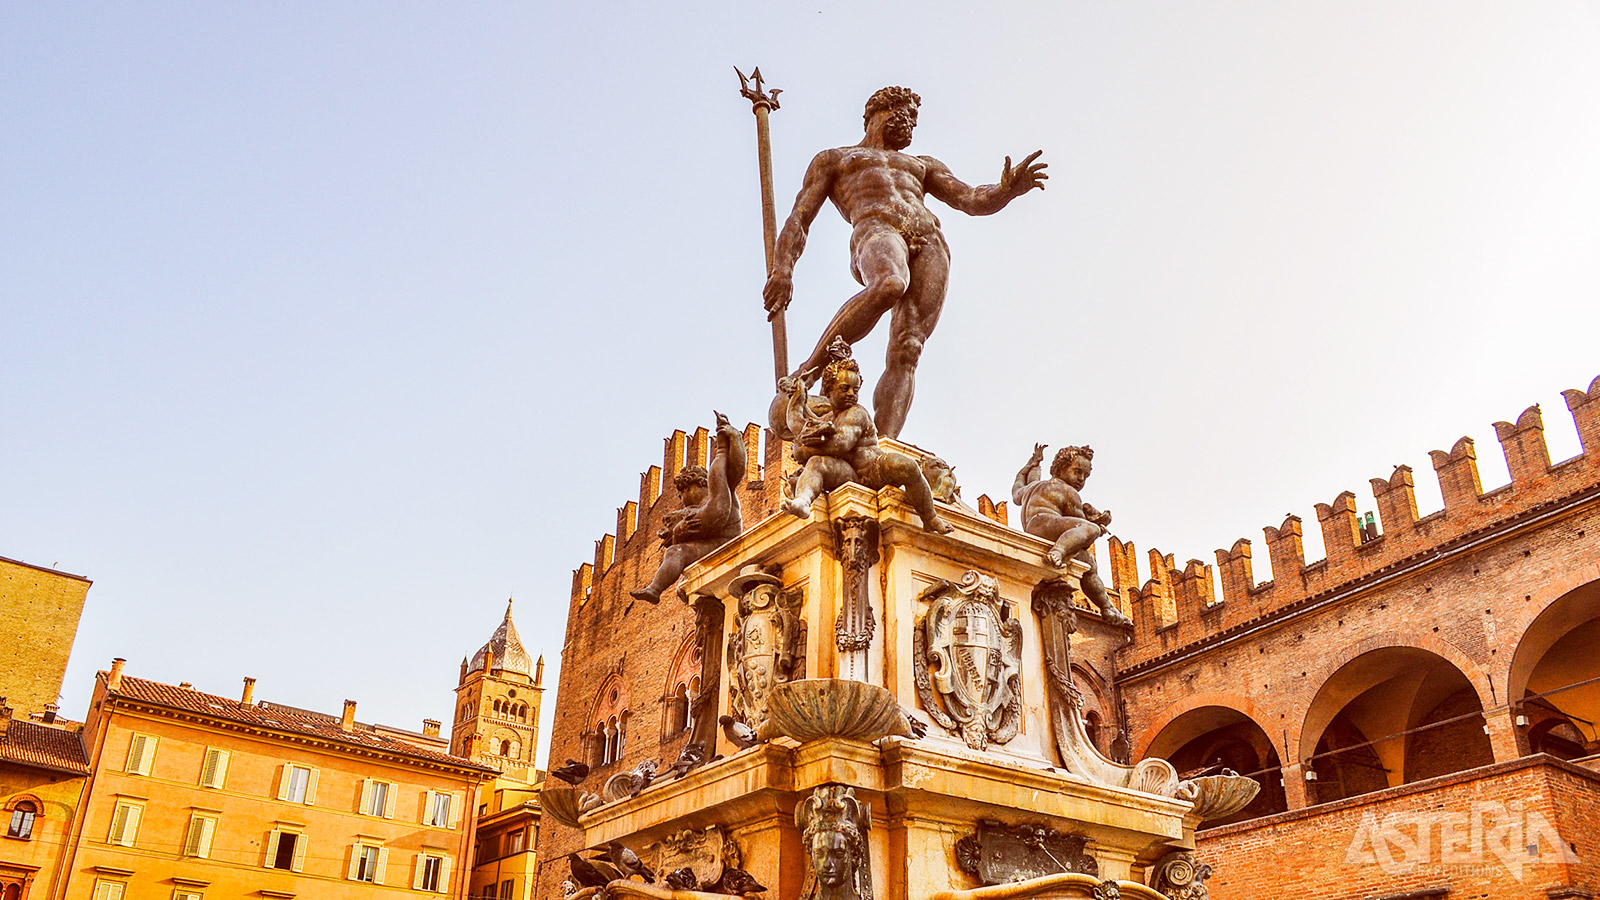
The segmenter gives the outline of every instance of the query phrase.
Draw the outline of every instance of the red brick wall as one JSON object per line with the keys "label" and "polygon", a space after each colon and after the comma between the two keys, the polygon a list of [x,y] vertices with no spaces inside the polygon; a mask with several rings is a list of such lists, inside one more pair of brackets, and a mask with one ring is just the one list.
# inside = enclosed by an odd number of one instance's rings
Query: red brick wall
{"label": "red brick wall", "polygon": [[[1546,889],[1569,886],[1596,889],[1600,854],[1593,817],[1600,812],[1600,774],[1545,757],[1533,757],[1334,803],[1202,832],[1197,837],[1196,857],[1215,869],[1208,885],[1216,897],[1294,897],[1298,900],[1359,900],[1436,887],[1449,887],[1451,897],[1494,898],[1544,898]],[[1562,861],[1559,848],[1541,839],[1540,824],[1546,821],[1562,841],[1575,845],[1577,862]],[[1536,862],[1525,855],[1527,843],[1541,843]],[[1442,844],[1453,832],[1452,854]],[[1474,848],[1474,822],[1480,835]]]}
{"label": "red brick wall", "polygon": [[[598,794],[607,779],[648,759],[658,759],[663,769],[678,757],[687,733],[663,734],[676,654],[695,629],[693,612],[669,589],[658,606],[634,602],[628,592],[649,583],[661,558],[661,544],[656,534],[664,514],[680,506],[671,477],[686,464],[705,464],[711,437],[703,428],[691,435],[680,431],[666,440],[663,465],[641,474],[641,496],[618,509],[619,531],[596,542],[596,560],[575,571],[548,757],[553,767],[570,758],[589,761],[583,735],[593,730],[592,713],[603,687],[614,675],[623,687],[629,713],[624,754],[619,762],[594,769],[581,788]],[[751,425],[745,432],[748,462],[747,481],[739,495],[746,528],[770,515],[782,498],[781,476],[786,455],[784,444]],[[560,897],[559,884],[569,873],[565,854],[582,849],[577,832],[549,821],[539,831],[537,897]]]}

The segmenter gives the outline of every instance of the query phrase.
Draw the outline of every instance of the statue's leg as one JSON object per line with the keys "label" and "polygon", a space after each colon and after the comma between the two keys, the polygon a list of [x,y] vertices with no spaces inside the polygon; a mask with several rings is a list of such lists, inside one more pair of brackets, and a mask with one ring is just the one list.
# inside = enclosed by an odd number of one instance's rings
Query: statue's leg
{"label": "statue's leg", "polygon": [[894,308],[888,341],[886,367],[874,391],[874,415],[877,428],[881,435],[897,439],[905,423],[914,396],[914,374],[925,342],[931,334],[941,313],[947,289],[949,270],[949,253],[941,238],[934,238],[923,247],[912,262],[910,282],[901,301]]}
{"label": "statue's leg", "polygon": [[696,541],[670,545],[664,550],[662,560],[650,584],[643,588],[629,592],[633,598],[654,604],[658,603],[662,594],[678,579],[684,569],[714,547],[703,541]]}
{"label": "statue's leg", "polygon": [[812,457],[802,468],[795,483],[794,496],[781,505],[781,510],[803,519],[810,519],[812,505],[817,496],[824,490],[823,457]]}
{"label": "statue's leg", "polygon": [[1091,569],[1081,578],[1080,586],[1084,593],[1101,611],[1104,618],[1109,621],[1125,624],[1130,624],[1128,617],[1114,604],[1102,579],[1098,574],[1096,562],[1092,554],[1085,550],[1075,555],[1078,559],[1087,563]]}
{"label": "statue's leg", "polygon": [[1031,516],[1023,528],[1027,533],[1046,538],[1055,535],[1054,543],[1045,555],[1045,562],[1056,567],[1066,566],[1066,561],[1090,546],[1098,537],[1105,533],[1104,528],[1083,518],[1044,513]]}
{"label": "statue's leg", "polygon": [[922,520],[925,530],[934,533],[946,533],[953,531],[953,527],[938,515],[931,489],[918,464],[908,456],[892,452],[884,452],[880,458],[880,465],[888,483],[905,489],[907,499]]}
{"label": "statue's leg", "polygon": [[812,353],[793,374],[797,376],[813,368],[819,371],[829,361],[828,348],[836,336],[842,336],[847,343],[853,345],[867,336],[883,316],[892,309],[905,293],[911,278],[909,255],[904,239],[896,230],[877,220],[870,220],[859,225],[852,237],[853,270],[865,288],[845,302],[825,328]]}

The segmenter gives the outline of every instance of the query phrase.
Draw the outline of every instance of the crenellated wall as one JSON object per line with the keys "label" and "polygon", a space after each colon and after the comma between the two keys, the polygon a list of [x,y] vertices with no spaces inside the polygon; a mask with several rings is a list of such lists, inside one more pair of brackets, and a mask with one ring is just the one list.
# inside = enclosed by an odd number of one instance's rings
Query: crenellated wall
{"label": "crenellated wall", "polygon": [[[594,541],[592,559],[573,570],[559,691],[555,700],[549,758],[553,766],[569,758],[590,760],[587,742],[594,731],[593,712],[608,701],[599,692],[617,684],[626,732],[621,761],[596,768],[582,787],[598,792],[608,778],[649,758],[669,763],[678,755],[688,732],[674,732],[664,725],[670,709],[669,680],[694,629],[694,613],[669,589],[658,606],[635,601],[628,592],[648,584],[660,562],[662,547],[658,534],[664,516],[681,505],[671,479],[688,464],[706,465],[711,453],[713,434],[701,427],[691,432],[675,431],[663,441],[663,461],[641,472],[639,495],[616,508],[616,529]],[[743,428],[748,470],[738,493],[746,529],[772,514],[781,500],[788,456],[786,444],[757,424]],[[576,833],[559,825],[541,829],[538,857],[540,872],[536,896],[560,897],[559,884],[568,872],[564,854],[583,848],[571,845]]]}
{"label": "crenellated wall", "polygon": [[1441,511],[1418,517],[1412,468],[1400,465],[1385,479],[1371,479],[1381,532],[1364,538],[1353,492],[1345,491],[1314,507],[1325,548],[1325,558],[1308,564],[1304,556],[1302,518],[1292,515],[1263,531],[1273,579],[1257,583],[1252,569],[1252,541],[1242,538],[1214,555],[1221,596],[1215,596],[1212,566],[1194,558],[1177,567],[1172,556],[1153,549],[1148,553],[1150,577],[1139,585],[1134,544],[1111,538],[1109,568],[1113,589],[1133,611],[1136,638],[1122,660],[1125,670],[1181,653],[1197,644],[1248,628],[1285,612],[1413,564],[1434,553],[1567,498],[1600,487],[1600,377],[1588,389],[1563,392],[1583,446],[1580,455],[1552,465],[1544,438],[1540,406],[1529,407],[1513,422],[1495,422],[1494,427],[1511,475],[1510,484],[1484,493],[1473,440],[1463,436],[1448,450],[1429,453],[1445,505]]}

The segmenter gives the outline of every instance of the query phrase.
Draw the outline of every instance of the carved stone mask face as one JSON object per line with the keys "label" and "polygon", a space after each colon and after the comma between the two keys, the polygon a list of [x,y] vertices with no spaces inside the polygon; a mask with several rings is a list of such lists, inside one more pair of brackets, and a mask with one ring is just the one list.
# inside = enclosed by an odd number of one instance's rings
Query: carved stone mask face
{"label": "carved stone mask face", "polygon": [[819,883],[832,887],[847,883],[853,872],[849,841],[845,835],[838,832],[830,832],[818,836],[811,851],[812,864]]}

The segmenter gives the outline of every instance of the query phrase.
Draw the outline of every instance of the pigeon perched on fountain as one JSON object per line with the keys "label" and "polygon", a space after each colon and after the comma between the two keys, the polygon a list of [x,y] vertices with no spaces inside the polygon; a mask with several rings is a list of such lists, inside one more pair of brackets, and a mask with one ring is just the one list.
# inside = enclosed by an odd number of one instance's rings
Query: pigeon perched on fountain
{"label": "pigeon perched on fountain", "polygon": [[720,883],[722,893],[744,896],[750,894],[760,893],[768,890],[758,880],[740,868],[725,868]]}
{"label": "pigeon perched on fountain", "polygon": [[761,743],[754,730],[748,725],[728,715],[723,715],[718,718],[725,737],[740,750],[746,749]]}
{"label": "pigeon perched on fountain", "polygon": [[640,875],[646,882],[654,884],[655,880],[655,873],[639,857],[634,851],[617,841],[613,840],[607,844],[610,860],[625,877]]}
{"label": "pigeon perched on fountain", "polygon": [[675,890],[683,890],[692,891],[699,890],[699,881],[692,868],[687,866],[669,872],[664,876],[666,885]]}
{"label": "pigeon perched on fountain", "polygon": [[706,741],[690,741],[683,749],[676,761],[669,767],[669,771],[674,774],[675,779],[681,779],[692,769],[704,763],[706,759]]}

